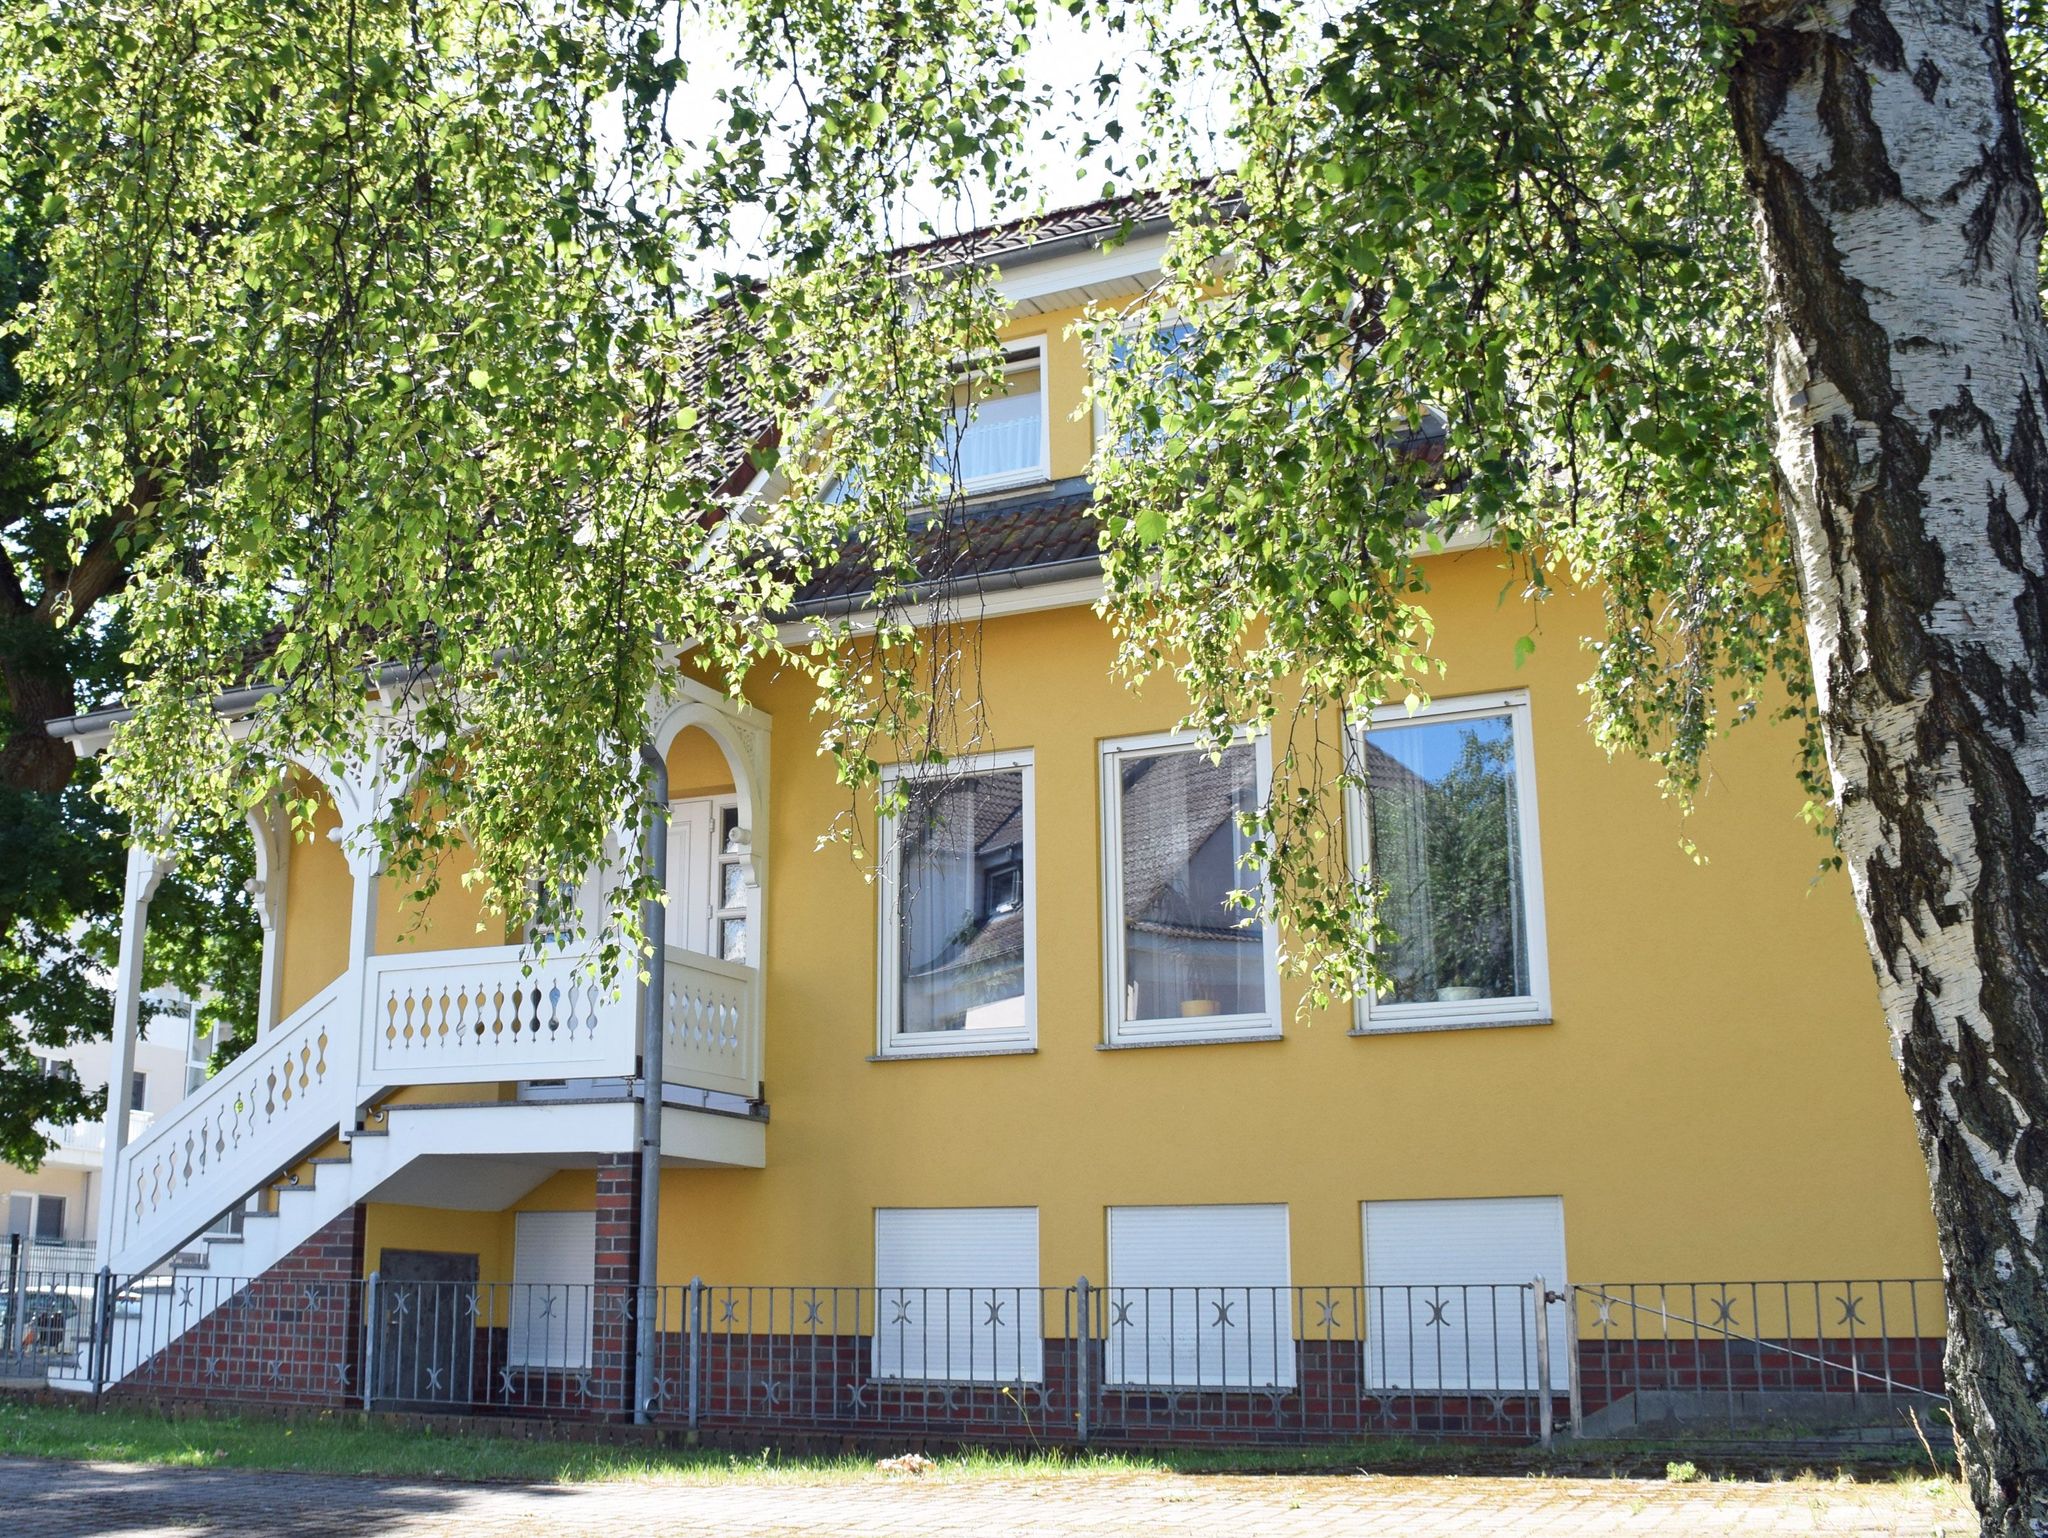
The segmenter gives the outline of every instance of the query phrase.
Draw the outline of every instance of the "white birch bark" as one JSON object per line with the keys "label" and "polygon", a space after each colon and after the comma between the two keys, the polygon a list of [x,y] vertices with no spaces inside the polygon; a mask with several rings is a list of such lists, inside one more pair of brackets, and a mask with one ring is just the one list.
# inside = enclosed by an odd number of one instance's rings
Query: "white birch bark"
{"label": "white birch bark", "polygon": [[2048,1535],[2048,1143],[2048,697],[2048,353],[2039,295],[2040,196],[2019,130],[1999,8],[1988,0],[1808,0],[1744,8],[1754,32],[1731,83],[1731,102],[1755,199],[1770,300],[1776,454],[1786,512],[1794,528],[1842,841],[1926,1158],[1948,1285],[1950,1382],[1963,1458],[1985,1533]]}

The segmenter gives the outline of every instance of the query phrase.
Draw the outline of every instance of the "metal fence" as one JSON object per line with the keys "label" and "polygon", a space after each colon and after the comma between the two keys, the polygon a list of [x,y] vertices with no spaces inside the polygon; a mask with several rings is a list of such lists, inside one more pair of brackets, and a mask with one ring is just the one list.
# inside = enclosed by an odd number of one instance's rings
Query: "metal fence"
{"label": "metal fence", "polygon": [[1586,1436],[1901,1436],[1936,1428],[1941,1407],[1941,1300],[1936,1282],[1646,1284],[1237,1287],[903,1287],[704,1284],[655,1288],[326,1278],[275,1270],[253,1280],[200,1273],[119,1281],[101,1272],[22,1290],[8,1319],[30,1323],[41,1366],[58,1386],[151,1396],[411,1412],[621,1418],[633,1410],[636,1311],[651,1312],[656,1349],[644,1409],[656,1423],[769,1435],[897,1435],[994,1443],[1326,1442],[1386,1438],[1546,1442],[1567,1431]]}

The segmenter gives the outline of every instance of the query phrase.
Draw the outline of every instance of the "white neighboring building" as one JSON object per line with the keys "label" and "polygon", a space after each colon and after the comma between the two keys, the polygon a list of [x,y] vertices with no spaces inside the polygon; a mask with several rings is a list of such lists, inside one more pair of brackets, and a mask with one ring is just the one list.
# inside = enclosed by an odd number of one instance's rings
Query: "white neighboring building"
{"label": "white neighboring building", "polygon": [[[0,1162],[0,1190],[7,1236],[19,1235],[32,1265],[39,1270],[89,1270],[94,1268],[95,1226],[104,1156],[104,1124],[95,1118],[62,1128],[46,1127],[57,1143],[34,1173]],[[131,1141],[205,1080],[215,1037],[195,1032],[195,1002],[177,990],[163,989],[146,996],[156,1012],[147,1017],[135,1046],[134,1068],[128,1089]],[[45,1072],[72,1074],[91,1090],[106,1085],[113,1047],[105,1040],[54,1051],[44,1060]],[[7,1246],[0,1244],[0,1270],[5,1270]]]}

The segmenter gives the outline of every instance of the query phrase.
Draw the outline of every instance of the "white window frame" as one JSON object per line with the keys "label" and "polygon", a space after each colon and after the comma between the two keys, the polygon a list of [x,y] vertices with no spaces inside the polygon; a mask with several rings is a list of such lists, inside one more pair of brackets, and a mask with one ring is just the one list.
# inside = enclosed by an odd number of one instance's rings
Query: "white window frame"
{"label": "white window frame", "polygon": [[[1164,1045],[1276,1038],[1282,1034],[1277,934],[1271,924],[1262,926],[1262,977],[1265,987],[1266,1008],[1259,1013],[1137,1021],[1124,1019],[1124,1002],[1127,997],[1123,932],[1121,763],[1127,758],[1150,757],[1172,752],[1204,752],[1206,746],[1191,733],[1170,732],[1107,740],[1100,744],[1105,1042],[1112,1046]],[[1256,791],[1262,802],[1269,791],[1271,775],[1270,735],[1239,729],[1231,745],[1249,745],[1254,749]]]}
{"label": "white window frame", "polygon": [[[1192,329],[1196,323],[1193,317],[1175,309],[1167,312],[1155,325],[1148,327],[1141,316],[1126,316],[1120,322],[1119,330],[1127,337],[1135,338],[1149,332],[1156,335],[1160,331],[1185,326]],[[1100,455],[1108,446],[1108,426],[1102,404],[1098,396],[1090,401],[1093,432],[1091,454]]]}
{"label": "white window frame", "polygon": [[[1530,699],[1526,689],[1432,700],[1411,710],[1403,703],[1384,704],[1372,710],[1370,727],[1508,715],[1513,740],[1529,992],[1520,996],[1464,1001],[1383,1002],[1367,993],[1355,1001],[1354,1035],[1550,1023],[1552,1010]],[[1347,793],[1346,820],[1353,870],[1369,869],[1371,852],[1370,783],[1362,793],[1354,786]],[[1352,723],[1355,749],[1363,757],[1366,724]]]}
{"label": "white window frame", "polygon": [[[1044,1382],[1043,1293],[1041,1289],[1039,1208],[1032,1206],[1005,1207],[877,1208],[874,1214],[875,1304],[869,1344],[869,1375],[876,1380],[900,1383],[1040,1383]],[[1007,1284],[886,1282],[883,1275],[884,1237],[891,1218],[907,1217],[967,1224],[996,1216],[1028,1223],[1032,1259],[1030,1280]],[[955,1334],[946,1315],[965,1309],[966,1361],[954,1359]],[[891,1322],[900,1310],[908,1313],[903,1325],[915,1333],[896,1336],[894,1352],[890,1348]],[[992,1303],[1004,1322],[991,1327],[982,1323]],[[938,1328],[941,1362],[932,1362],[933,1328]],[[915,1363],[925,1371],[912,1372],[911,1340],[916,1341]],[[991,1348],[984,1364],[975,1360],[984,1347]],[[935,1300],[940,1320],[932,1321]]]}
{"label": "white window frame", "polygon": [[[955,377],[957,386],[990,369],[990,365],[999,363],[1005,376],[1010,372],[1009,355],[1028,348],[1036,350],[1041,406],[1037,464],[1021,470],[959,480],[959,492],[969,496],[1042,483],[1050,479],[1051,376],[1047,333],[1004,340],[994,353],[965,359]],[[949,415],[953,408],[948,404],[945,408]]]}
{"label": "white window frame", "polygon": [[[707,942],[708,954],[723,959],[725,924],[736,919],[742,924],[744,958],[754,956],[754,917],[749,907],[747,868],[751,857],[744,825],[738,823],[739,803],[736,795],[713,797],[713,830],[708,901],[710,931]],[[740,898],[737,905],[727,905],[724,900],[726,872],[730,867],[740,872]],[[742,840],[737,849],[729,850],[725,844],[723,823],[729,810]]]}
{"label": "white window frame", "polygon": [[[877,1054],[883,1058],[949,1057],[1034,1051],[1037,1043],[1036,923],[1037,860],[1032,749],[1020,749],[969,756],[948,763],[943,772],[968,777],[991,772],[1020,772],[1023,840],[1024,1026],[1014,1031],[908,1033],[900,1030],[899,941],[900,843],[896,816],[883,817],[877,830],[880,852],[877,908],[878,1006]],[[881,787],[884,793],[915,770],[892,764],[881,771]]]}

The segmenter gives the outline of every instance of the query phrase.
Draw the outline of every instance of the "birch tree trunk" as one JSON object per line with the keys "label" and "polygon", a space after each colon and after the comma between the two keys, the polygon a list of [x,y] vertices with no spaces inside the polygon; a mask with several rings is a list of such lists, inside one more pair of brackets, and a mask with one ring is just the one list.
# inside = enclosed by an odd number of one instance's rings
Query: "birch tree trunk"
{"label": "birch tree trunk", "polygon": [[1947,1281],[1949,1385],[1970,1489],[1987,1535],[2048,1533],[2048,980],[2048,345],[2039,304],[2040,195],[2020,132],[1998,0],[1797,0],[1744,8],[1753,35],[1731,80],[1730,100],[1755,201],[1769,296],[1777,466],[1796,540],[1844,851],[1927,1163]]}

